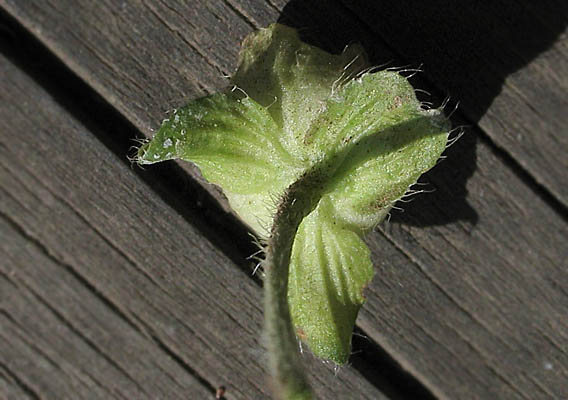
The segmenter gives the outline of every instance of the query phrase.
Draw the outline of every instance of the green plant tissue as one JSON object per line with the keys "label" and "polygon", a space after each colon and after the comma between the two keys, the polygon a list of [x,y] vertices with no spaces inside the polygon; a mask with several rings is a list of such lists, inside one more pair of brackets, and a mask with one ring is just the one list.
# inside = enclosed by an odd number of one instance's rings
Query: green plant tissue
{"label": "green plant tissue", "polygon": [[268,237],[277,200],[284,190],[313,165],[331,154],[335,155],[334,164],[319,190],[323,194],[317,206],[300,224],[293,246],[290,268],[288,298],[293,322],[298,336],[319,357],[343,364],[349,358],[352,331],[358,311],[364,301],[363,291],[373,275],[370,251],[361,238],[384,219],[392,206],[424,172],[433,167],[446,146],[450,125],[440,110],[425,110],[417,99],[411,86],[404,77],[393,71],[372,71],[360,46],[349,46],[341,55],[333,55],[300,41],[295,29],[275,24],[250,35],[244,40],[237,71],[231,80],[232,90],[198,99],[171,114],[152,140],[138,150],[138,163],[146,164],[177,158],[195,163],[208,181],[221,187],[235,212],[261,237]]}

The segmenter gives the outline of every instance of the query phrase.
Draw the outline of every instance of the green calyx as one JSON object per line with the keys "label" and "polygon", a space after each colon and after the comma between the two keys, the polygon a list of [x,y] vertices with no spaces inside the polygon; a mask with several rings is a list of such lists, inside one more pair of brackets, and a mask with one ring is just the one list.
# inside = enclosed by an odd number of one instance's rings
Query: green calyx
{"label": "green calyx", "polygon": [[351,335],[358,311],[364,301],[363,291],[373,275],[370,251],[361,238],[385,217],[392,206],[422,174],[433,166],[446,146],[449,124],[439,110],[424,110],[406,79],[395,72],[383,71],[372,73],[362,49],[352,45],[339,55],[332,55],[300,41],[296,31],[282,25],[275,24],[250,35],[244,41],[237,72],[231,80],[232,90],[198,99],[170,115],[153,139],[139,149],[138,163],[146,164],[178,158],[195,163],[208,181],[221,187],[235,212],[261,237],[269,238],[276,206],[281,195],[308,171],[319,170],[309,195],[315,197],[309,213],[302,221],[295,235],[289,266],[288,297],[290,312],[297,336],[318,356],[341,364],[346,362],[350,353]]}

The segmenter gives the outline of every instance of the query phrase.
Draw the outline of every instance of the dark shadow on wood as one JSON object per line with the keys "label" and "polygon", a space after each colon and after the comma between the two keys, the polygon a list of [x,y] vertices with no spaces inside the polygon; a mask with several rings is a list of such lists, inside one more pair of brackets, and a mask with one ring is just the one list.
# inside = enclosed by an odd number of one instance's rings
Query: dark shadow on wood
{"label": "dark shadow on wood", "polygon": [[461,108],[471,122],[478,122],[499,92],[506,77],[527,64],[556,41],[568,24],[568,2],[561,0],[551,0],[536,2],[529,0],[498,0],[489,2],[473,1],[432,0],[427,2],[373,0],[361,1],[333,0],[321,5],[315,0],[292,0],[284,9],[281,20],[304,30],[306,36],[331,50],[340,51],[349,41],[361,41],[374,63],[381,64],[395,59],[415,67],[423,64],[424,74],[439,90],[462,103]]}
{"label": "dark shadow on wood", "polygon": [[475,168],[475,152],[476,144],[479,139],[476,134],[470,131],[465,134],[453,145],[444,152],[445,159],[439,160],[438,165],[418,179],[425,185],[415,186],[415,190],[422,190],[426,192],[412,196],[396,203],[396,209],[391,210],[390,222],[418,226],[426,226],[439,225],[458,220],[472,226],[476,224],[478,216],[474,209],[467,203],[468,192],[466,186],[467,181],[474,172]]}
{"label": "dark shadow on wood", "polygon": [[410,399],[431,400],[437,399],[434,395],[408,372],[403,369],[400,364],[383,349],[371,340],[369,340],[363,331],[356,327],[354,331],[352,342],[352,354],[349,360],[350,364],[369,381],[381,390],[390,400],[406,400]]}

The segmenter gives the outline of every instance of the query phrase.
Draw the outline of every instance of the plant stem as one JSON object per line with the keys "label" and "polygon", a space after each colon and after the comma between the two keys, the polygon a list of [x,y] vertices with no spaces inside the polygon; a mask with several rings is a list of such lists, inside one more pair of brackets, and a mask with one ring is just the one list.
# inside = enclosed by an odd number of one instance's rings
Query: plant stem
{"label": "plant stem", "polygon": [[322,169],[320,164],[320,168],[314,168],[301,177],[286,190],[278,205],[266,251],[266,257],[263,264],[265,272],[265,321],[268,343],[271,373],[275,381],[278,398],[285,400],[307,400],[313,398],[312,392],[301,362],[296,335],[292,324],[288,301],[288,287],[289,267],[293,243],[299,226],[302,221],[315,207],[321,196]]}

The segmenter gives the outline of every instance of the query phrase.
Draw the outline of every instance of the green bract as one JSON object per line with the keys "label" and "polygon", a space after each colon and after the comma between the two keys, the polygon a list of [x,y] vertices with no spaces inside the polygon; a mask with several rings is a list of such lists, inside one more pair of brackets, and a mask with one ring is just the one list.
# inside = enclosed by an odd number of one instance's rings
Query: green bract
{"label": "green bract", "polygon": [[300,41],[295,30],[276,24],[248,36],[243,44],[238,70],[232,80],[233,90],[198,99],[174,112],[151,141],[140,148],[138,162],[146,164],[178,158],[196,163],[207,180],[220,186],[237,214],[263,238],[269,235],[276,202],[285,189],[313,166],[332,155],[333,163],[315,191],[321,195],[316,207],[300,224],[293,246],[290,268],[288,298],[292,317],[298,337],[307,344],[316,355],[340,363],[346,362],[350,353],[351,335],[358,310],[364,301],[363,290],[373,276],[370,252],[361,238],[385,217],[391,207],[424,172],[433,166],[446,146],[449,125],[439,110],[423,110],[407,80],[395,72],[384,71],[371,73],[362,50],[356,46],[348,47],[341,55],[332,55]]}

